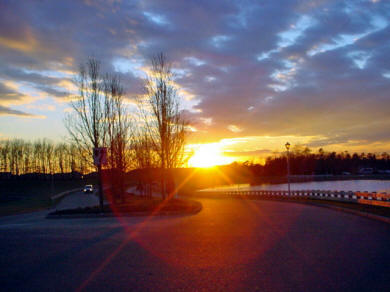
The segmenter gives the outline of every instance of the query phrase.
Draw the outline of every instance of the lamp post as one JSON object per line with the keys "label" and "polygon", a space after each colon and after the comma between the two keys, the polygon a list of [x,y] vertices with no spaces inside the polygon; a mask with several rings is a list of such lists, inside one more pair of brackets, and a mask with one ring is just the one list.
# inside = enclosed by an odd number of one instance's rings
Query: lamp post
{"label": "lamp post", "polygon": [[288,192],[289,198],[291,194],[290,191],[290,171],[289,158],[289,154],[290,144],[288,141],[285,145],[285,146],[287,150],[287,170],[288,186]]}

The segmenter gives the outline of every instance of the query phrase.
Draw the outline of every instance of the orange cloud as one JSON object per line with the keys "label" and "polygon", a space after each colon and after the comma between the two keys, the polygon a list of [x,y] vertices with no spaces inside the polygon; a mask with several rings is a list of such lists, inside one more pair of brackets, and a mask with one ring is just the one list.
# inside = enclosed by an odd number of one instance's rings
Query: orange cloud
{"label": "orange cloud", "polygon": [[19,51],[25,53],[29,53],[36,50],[38,46],[39,46],[37,41],[34,37],[30,29],[26,29],[24,32],[23,38],[17,39],[8,38],[3,36],[0,36],[0,46],[3,46],[7,48]]}

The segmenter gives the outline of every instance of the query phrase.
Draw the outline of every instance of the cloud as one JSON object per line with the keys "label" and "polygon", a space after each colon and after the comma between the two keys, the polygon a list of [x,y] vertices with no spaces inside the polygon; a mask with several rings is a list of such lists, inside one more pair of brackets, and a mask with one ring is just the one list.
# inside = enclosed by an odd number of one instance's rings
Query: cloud
{"label": "cloud", "polygon": [[256,149],[258,150],[244,151],[225,151],[223,154],[226,156],[236,157],[240,157],[245,156],[243,157],[258,156],[267,156],[273,153],[274,151],[267,149]]}
{"label": "cloud", "polygon": [[32,105],[27,105],[26,108],[32,109],[36,109],[42,111],[55,111],[56,109],[57,108],[53,105],[45,104],[30,104]]}
{"label": "cloud", "polygon": [[12,82],[0,82],[0,105],[17,104],[23,103],[26,99],[27,98],[24,94],[20,93],[16,90],[13,89],[18,87]]}
{"label": "cloud", "polygon": [[25,118],[37,118],[42,119],[46,118],[45,116],[41,115],[37,115],[29,113],[24,112],[19,110],[12,109],[8,107],[5,107],[0,105],[0,116],[13,116]]}
{"label": "cloud", "polygon": [[238,133],[243,131],[244,130],[239,127],[235,125],[228,125],[227,129],[228,128],[231,132]]}

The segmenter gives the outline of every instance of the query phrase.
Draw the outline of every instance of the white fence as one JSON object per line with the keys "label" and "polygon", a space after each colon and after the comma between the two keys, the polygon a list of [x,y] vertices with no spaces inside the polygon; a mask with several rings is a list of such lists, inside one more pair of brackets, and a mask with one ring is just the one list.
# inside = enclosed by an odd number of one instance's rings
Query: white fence
{"label": "white fence", "polygon": [[385,193],[367,192],[338,191],[322,190],[293,190],[289,192],[287,191],[267,190],[245,191],[240,191],[198,191],[195,195],[210,197],[220,197],[243,198],[259,199],[276,198],[301,199],[305,198],[308,199],[327,200],[349,202],[379,206],[390,207],[390,194]]}

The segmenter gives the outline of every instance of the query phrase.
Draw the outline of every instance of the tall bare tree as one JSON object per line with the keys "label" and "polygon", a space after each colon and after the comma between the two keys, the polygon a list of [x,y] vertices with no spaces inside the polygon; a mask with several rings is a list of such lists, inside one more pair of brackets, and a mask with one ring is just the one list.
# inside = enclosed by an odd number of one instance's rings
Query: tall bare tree
{"label": "tall bare tree", "polygon": [[[124,91],[118,76],[108,74],[102,75],[100,71],[100,63],[94,59],[89,59],[85,66],[81,66],[78,81],[79,93],[79,97],[72,102],[73,113],[66,118],[66,125],[69,133],[72,139],[78,147],[80,154],[85,157],[85,161],[91,161],[92,153],[93,148],[104,147],[108,147],[108,166],[111,170],[111,178],[111,189],[121,196],[124,191],[124,172],[128,170],[130,165],[129,160],[130,131],[131,123],[128,110],[124,100]],[[98,164],[97,169],[100,179],[99,189],[100,197],[100,205],[103,206],[102,185],[101,186],[102,167]]]}
{"label": "tall bare tree", "polygon": [[[86,160],[91,161],[93,148],[103,147],[106,146],[106,130],[104,106],[105,106],[103,79],[100,70],[100,62],[95,59],[89,59],[86,63],[80,66],[80,70],[77,81],[79,92],[79,96],[70,103],[73,109],[72,113],[67,116],[65,122],[66,127],[72,139],[78,147],[81,154],[83,154]],[[99,178],[99,197],[100,207],[103,208],[103,190],[101,181]],[[96,168],[100,178],[102,173],[102,166],[99,164]]]}
{"label": "tall bare tree", "polygon": [[55,146],[55,156],[57,164],[56,168],[56,172],[58,172],[59,171],[62,175],[65,171],[65,160],[66,156],[67,144],[63,143],[60,143]]}
{"label": "tall bare tree", "polygon": [[151,59],[152,66],[145,85],[146,100],[140,102],[148,135],[153,147],[159,158],[159,165],[161,169],[161,189],[162,197],[165,198],[167,191],[167,184],[173,180],[170,179],[171,169],[182,165],[184,161],[184,151],[187,123],[182,115],[180,107],[180,100],[174,82],[174,78],[171,66],[164,54],[160,53]]}
{"label": "tall bare tree", "polygon": [[9,159],[10,145],[10,141],[8,140],[4,140],[6,141],[1,141],[1,171],[5,172],[9,171]]}
{"label": "tall bare tree", "polygon": [[122,200],[122,195],[124,192],[124,173],[130,168],[130,158],[129,153],[131,138],[131,124],[130,115],[127,107],[124,101],[124,91],[118,76],[107,74],[104,80],[105,104],[105,116],[107,140],[109,147],[109,165],[111,169],[111,185],[114,192],[120,195]]}

